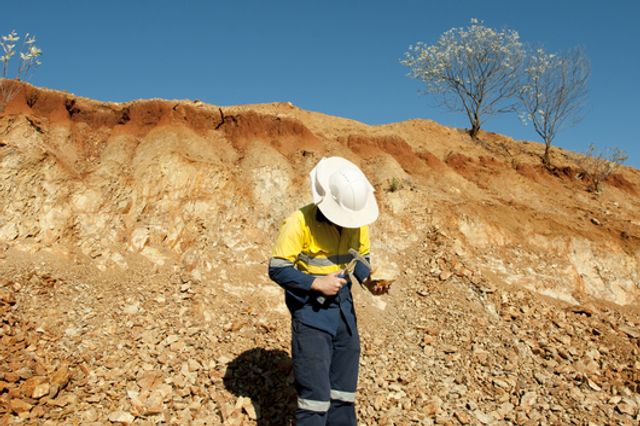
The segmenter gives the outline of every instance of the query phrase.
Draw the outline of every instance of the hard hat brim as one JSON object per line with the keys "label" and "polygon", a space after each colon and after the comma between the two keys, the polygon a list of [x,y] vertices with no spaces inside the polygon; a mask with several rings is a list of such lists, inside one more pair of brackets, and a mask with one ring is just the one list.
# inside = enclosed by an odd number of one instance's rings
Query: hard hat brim
{"label": "hard hat brim", "polygon": [[356,169],[366,180],[366,177],[355,164],[341,157],[322,158],[310,174],[313,201],[328,220],[337,225],[346,228],[358,228],[372,223],[379,217],[379,210],[374,194],[375,190],[368,180],[369,192],[367,195],[367,200],[363,208],[356,211],[347,209],[340,205],[331,195],[328,190],[329,186],[329,178],[336,172],[346,167]]}

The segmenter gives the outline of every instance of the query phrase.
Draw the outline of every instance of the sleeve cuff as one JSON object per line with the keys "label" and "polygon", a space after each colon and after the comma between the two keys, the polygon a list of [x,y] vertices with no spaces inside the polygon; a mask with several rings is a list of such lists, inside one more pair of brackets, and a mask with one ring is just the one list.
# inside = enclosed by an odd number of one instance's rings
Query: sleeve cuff
{"label": "sleeve cuff", "polygon": [[[354,274],[360,283],[363,283],[369,276],[371,272],[369,268],[362,263],[363,262],[358,261],[354,269]],[[366,257],[367,261],[369,261],[369,257],[367,255]]]}
{"label": "sleeve cuff", "polygon": [[290,288],[299,289],[307,291],[311,291],[311,286],[315,278],[314,276],[306,274],[297,270],[293,265],[288,266],[284,264],[277,266],[273,263],[275,259],[277,265],[279,259],[274,258],[270,261],[269,272],[269,277],[274,281],[285,289]]}

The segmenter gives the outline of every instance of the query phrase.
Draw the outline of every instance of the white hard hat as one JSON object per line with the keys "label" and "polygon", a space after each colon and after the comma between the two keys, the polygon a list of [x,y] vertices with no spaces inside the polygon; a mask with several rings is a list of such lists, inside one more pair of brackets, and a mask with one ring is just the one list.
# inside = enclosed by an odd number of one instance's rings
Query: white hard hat
{"label": "white hard hat", "polygon": [[322,158],[310,174],[311,186],[313,201],[329,221],[346,228],[357,228],[372,223],[377,219],[379,212],[374,193],[374,189],[363,173],[355,164],[341,157]]}

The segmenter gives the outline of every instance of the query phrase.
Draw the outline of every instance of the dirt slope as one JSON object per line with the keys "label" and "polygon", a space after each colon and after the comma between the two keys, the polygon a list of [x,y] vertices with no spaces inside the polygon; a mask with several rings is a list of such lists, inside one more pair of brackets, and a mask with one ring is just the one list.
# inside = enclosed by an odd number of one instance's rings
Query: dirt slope
{"label": "dirt slope", "polygon": [[288,317],[280,289],[266,278],[266,262],[279,222],[296,207],[309,202],[307,173],[322,156],[341,155],[359,164],[374,183],[382,214],[372,229],[374,258],[380,274],[398,278],[392,293],[381,298],[357,292],[364,353],[358,409],[364,424],[454,423],[479,424],[638,423],[640,402],[639,328],[640,258],[640,171],[625,167],[611,178],[600,197],[590,193],[571,152],[553,150],[556,174],[539,168],[541,145],[483,132],[479,144],[462,132],[422,119],[376,127],[300,109],[288,103],[219,107],[191,101],[144,100],[124,104],[104,103],[26,85],[0,116],[0,316],[0,418],[4,422],[96,423],[115,422],[194,424],[285,424],[295,403],[290,384]]}

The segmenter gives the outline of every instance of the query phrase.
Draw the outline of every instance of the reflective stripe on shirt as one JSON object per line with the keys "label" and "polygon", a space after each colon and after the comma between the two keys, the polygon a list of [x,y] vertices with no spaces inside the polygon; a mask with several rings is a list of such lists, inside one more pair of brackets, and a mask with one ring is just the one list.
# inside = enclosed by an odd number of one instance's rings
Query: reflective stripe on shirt
{"label": "reflective stripe on shirt", "polygon": [[319,267],[324,267],[335,266],[349,263],[353,258],[352,254],[340,255],[334,255],[327,258],[321,257],[316,257],[312,258],[307,255],[301,252],[298,256],[298,260],[305,263],[310,266]]}
{"label": "reflective stripe on shirt", "polygon": [[286,267],[290,267],[294,266],[294,263],[289,261],[285,259],[277,258],[271,258],[269,263],[269,267],[279,268]]}

